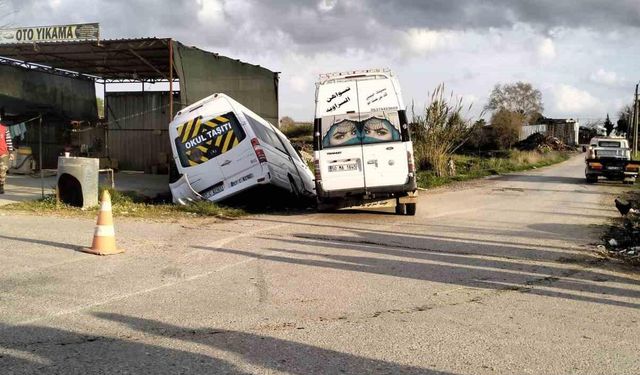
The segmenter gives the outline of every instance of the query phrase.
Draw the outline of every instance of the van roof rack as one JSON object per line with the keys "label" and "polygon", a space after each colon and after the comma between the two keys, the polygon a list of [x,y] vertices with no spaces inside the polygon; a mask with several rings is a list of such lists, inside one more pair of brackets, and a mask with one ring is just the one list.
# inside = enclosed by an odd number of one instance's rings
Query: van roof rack
{"label": "van roof rack", "polygon": [[328,80],[341,78],[345,78],[353,76],[361,76],[381,74],[385,74],[390,75],[392,71],[388,68],[374,68],[376,69],[353,70],[349,71],[328,73],[323,73],[319,75],[319,81],[324,82]]}

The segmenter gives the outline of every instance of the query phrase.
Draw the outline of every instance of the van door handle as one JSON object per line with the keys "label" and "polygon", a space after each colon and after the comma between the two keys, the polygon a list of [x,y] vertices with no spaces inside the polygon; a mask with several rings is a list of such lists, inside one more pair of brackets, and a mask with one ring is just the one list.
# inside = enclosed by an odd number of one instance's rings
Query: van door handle
{"label": "van door handle", "polygon": [[388,146],[390,147],[386,147],[386,150],[392,150],[395,148],[392,146]]}
{"label": "van door handle", "polygon": [[225,166],[231,163],[231,161],[229,160],[225,160],[221,165],[221,166]]}
{"label": "van door handle", "polygon": [[369,160],[368,159],[367,164],[376,164],[377,166],[377,160]]}

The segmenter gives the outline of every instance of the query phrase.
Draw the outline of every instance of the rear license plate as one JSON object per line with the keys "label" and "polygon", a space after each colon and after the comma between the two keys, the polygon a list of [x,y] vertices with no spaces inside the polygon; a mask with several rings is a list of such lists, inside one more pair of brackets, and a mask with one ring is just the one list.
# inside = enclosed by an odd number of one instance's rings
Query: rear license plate
{"label": "rear license plate", "polygon": [[608,170],[620,170],[623,168],[619,166],[609,166],[605,168]]}
{"label": "rear license plate", "polygon": [[353,171],[357,170],[357,166],[356,162],[351,164],[347,164],[331,165],[329,167],[329,172],[351,171]]}
{"label": "rear license plate", "polygon": [[222,182],[220,183],[215,185],[211,188],[202,192],[201,195],[206,199],[210,198],[216,194],[220,193],[224,190],[224,186]]}

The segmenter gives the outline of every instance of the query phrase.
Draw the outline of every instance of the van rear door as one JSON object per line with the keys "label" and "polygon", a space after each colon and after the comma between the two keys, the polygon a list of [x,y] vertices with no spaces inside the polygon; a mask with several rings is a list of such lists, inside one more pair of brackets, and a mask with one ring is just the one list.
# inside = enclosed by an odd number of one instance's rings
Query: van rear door
{"label": "van rear door", "polygon": [[210,122],[222,126],[230,123],[231,129],[212,140],[212,145],[219,149],[220,153],[216,159],[222,171],[224,178],[231,187],[236,185],[241,178],[245,180],[253,178],[254,176],[247,177],[251,168],[259,165],[256,154],[252,147],[244,129],[233,112],[210,119]]}
{"label": "van rear door", "polygon": [[381,78],[361,80],[357,81],[358,102],[360,110],[361,135],[365,185],[368,188],[402,185],[406,183],[408,176],[407,150],[402,141],[399,116],[400,99],[390,78]]}
{"label": "van rear door", "polygon": [[360,189],[364,190],[364,169],[362,159],[362,150],[359,135],[358,125],[359,119],[358,111],[357,88],[355,81],[322,84],[319,88],[317,99],[316,118],[320,118],[320,136],[319,165],[323,188],[327,191],[348,190],[356,191]]}
{"label": "van rear door", "polygon": [[192,147],[194,144],[193,140],[199,135],[202,128],[202,116],[197,116],[176,126],[172,135],[173,143],[175,150],[176,164],[180,165],[180,172],[188,177],[189,183],[195,192],[201,193],[214,186],[221,186],[224,178],[220,167],[215,159],[210,159],[198,146]]}
{"label": "van rear door", "polygon": [[[226,155],[235,148],[247,137],[233,112],[229,112],[218,116],[199,116],[177,126],[174,141],[178,158],[184,174],[188,175],[190,183],[195,190],[206,198],[210,198],[224,190],[224,181],[227,176],[223,170],[230,162],[222,167],[221,163],[226,161],[222,156],[235,160],[234,154]],[[238,165],[237,169],[240,174],[242,166]]]}

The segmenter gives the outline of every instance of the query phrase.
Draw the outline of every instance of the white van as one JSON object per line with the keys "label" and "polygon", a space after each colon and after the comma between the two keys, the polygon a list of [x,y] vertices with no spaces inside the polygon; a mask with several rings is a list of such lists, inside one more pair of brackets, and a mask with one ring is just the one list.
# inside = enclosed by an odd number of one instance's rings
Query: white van
{"label": "white van", "polygon": [[219,201],[259,184],[271,184],[290,191],[296,195],[314,196],[313,174],[298,152],[278,129],[250,110],[225,94],[214,94],[181,110],[169,125],[169,135],[175,161],[178,171],[182,176],[179,180],[170,185],[175,203],[183,203],[191,199],[205,199],[215,202]]}
{"label": "white van", "polygon": [[314,127],[314,152],[316,192],[320,205],[337,206],[353,206],[384,201],[396,207],[396,214],[416,215],[417,188],[412,146],[405,108],[397,80],[389,70],[374,69],[341,73],[321,74],[316,85],[316,105]]}

